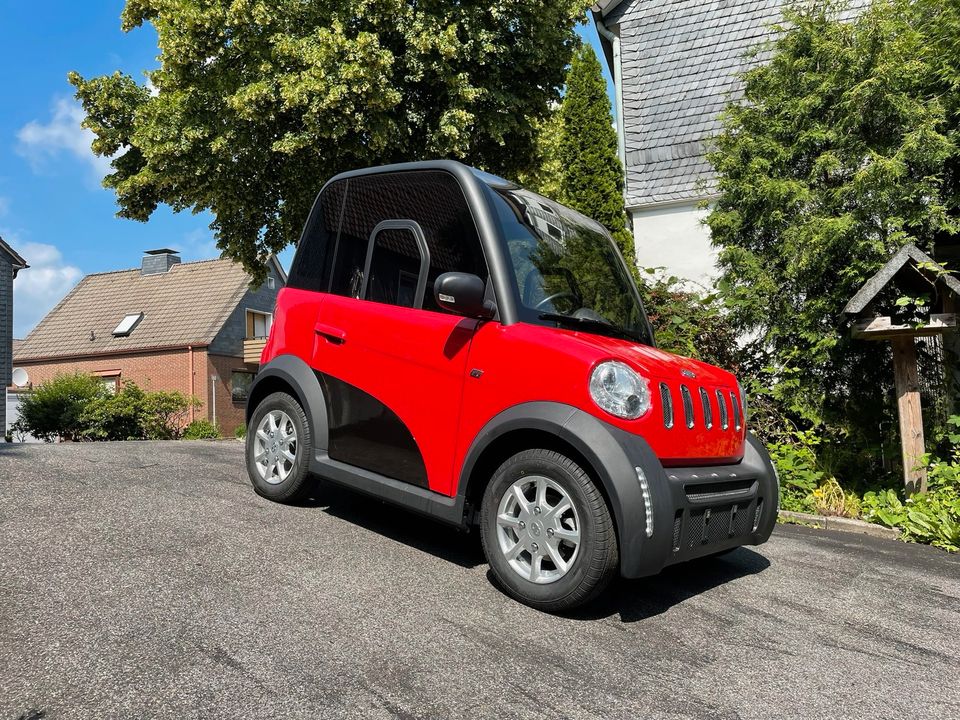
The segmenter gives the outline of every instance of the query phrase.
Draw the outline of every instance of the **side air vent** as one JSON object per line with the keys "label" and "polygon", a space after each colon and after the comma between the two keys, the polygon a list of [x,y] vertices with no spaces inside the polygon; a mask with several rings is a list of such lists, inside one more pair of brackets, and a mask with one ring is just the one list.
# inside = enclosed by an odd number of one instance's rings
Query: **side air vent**
{"label": "side air vent", "polygon": [[725,399],[723,394],[720,390],[716,390],[716,398],[718,404],[721,428],[726,431],[729,427],[729,416]]}
{"label": "side air vent", "polygon": [[713,425],[713,414],[712,409],[707,391],[700,386],[699,391],[704,417],[705,427],[708,429],[712,429]]}
{"label": "side air vent", "polygon": [[683,405],[685,422],[687,428],[692,429],[695,423],[693,402],[691,393],[689,389],[686,385],[681,385],[681,393]]}
{"label": "side air vent", "polygon": [[671,393],[669,387],[666,383],[661,382],[659,387],[661,400],[664,426],[669,429],[674,426],[674,412]]}
{"label": "side air vent", "polygon": [[730,395],[733,412],[734,424],[735,430],[740,431],[742,427],[742,418],[739,400],[735,392],[731,392]]}

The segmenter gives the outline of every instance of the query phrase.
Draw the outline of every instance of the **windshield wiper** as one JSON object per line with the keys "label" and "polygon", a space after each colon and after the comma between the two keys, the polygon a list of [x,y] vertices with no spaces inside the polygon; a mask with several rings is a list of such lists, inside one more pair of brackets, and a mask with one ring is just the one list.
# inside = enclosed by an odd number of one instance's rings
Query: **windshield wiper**
{"label": "windshield wiper", "polygon": [[537,316],[542,320],[554,321],[575,328],[626,339],[640,343],[644,342],[638,335],[608,322],[586,318],[582,318],[556,313],[543,313]]}

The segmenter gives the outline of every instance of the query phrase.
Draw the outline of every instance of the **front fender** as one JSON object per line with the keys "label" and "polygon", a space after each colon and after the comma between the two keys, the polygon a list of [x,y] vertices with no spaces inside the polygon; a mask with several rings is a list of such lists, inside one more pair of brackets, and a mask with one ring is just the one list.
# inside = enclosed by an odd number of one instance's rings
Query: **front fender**
{"label": "front fender", "polygon": [[569,405],[551,402],[530,402],[511,407],[491,419],[478,434],[468,451],[461,471],[458,496],[465,498],[473,471],[484,452],[497,439],[517,430],[536,430],[553,434],[575,449],[591,467],[586,468],[601,484],[615,520],[620,551],[621,571],[629,576],[639,564],[641,551],[645,537],[646,519],[643,497],[635,468],[635,458],[642,458],[644,464],[660,467],[659,462],[646,442]]}

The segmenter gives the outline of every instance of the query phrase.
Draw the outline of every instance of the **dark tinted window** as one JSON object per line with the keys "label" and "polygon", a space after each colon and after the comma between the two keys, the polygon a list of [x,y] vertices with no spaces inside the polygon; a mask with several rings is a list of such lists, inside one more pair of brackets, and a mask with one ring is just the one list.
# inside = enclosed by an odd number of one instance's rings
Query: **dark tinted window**
{"label": "dark tinted window", "polygon": [[347,182],[339,181],[326,187],[315,204],[310,216],[305,233],[300,242],[289,275],[288,286],[313,291],[326,291],[329,284],[330,270]]}
{"label": "dark tinted window", "polygon": [[421,254],[414,235],[410,230],[398,229],[386,229],[378,232],[373,243],[366,299],[411,308],[415,306],[415,298],[421,263]]}
{"label": "dark tinted window", "polygon": [[473,273],[487,280],[487,271],[477,230],[460,186],[452,175],[441,171],[413,171],[407,172],[362,176],[349,179],[330,292],[357,297],[357,289],[362,286],[362,275],[370,235],[376,225],[385,220],[413,220],[423,229],[431,260],[423,307],[438,310],[433,299],[433,282],[439,274],[450,271]]}

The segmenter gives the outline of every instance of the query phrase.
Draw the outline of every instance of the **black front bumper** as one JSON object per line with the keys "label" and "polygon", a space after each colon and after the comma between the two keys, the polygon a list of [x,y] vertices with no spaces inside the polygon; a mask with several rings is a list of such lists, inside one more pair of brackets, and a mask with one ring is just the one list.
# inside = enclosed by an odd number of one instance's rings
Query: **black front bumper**
{"label": "black front bumper", "polygon": [[767,451],[755,437],[748,434],[743,459],[737,464],[686,468],[664,467],[643,438],[576,412],[565,424],[563,436],[587,439],[584,453],[601,477],[617,523],[621,560],[621,575],[631,579],[655,574],[666,566],[744,545],[758,545],[768,540],[776,521],[779,488],[776,474]]}

